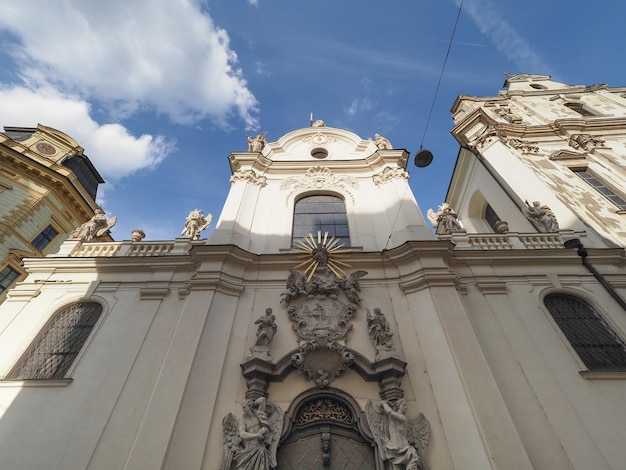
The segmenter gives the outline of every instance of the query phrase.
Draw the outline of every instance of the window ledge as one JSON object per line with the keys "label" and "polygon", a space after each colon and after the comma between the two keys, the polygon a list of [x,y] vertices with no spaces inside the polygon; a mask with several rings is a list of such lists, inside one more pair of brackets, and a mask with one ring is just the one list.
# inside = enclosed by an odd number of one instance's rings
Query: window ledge
{"label": "window ledge", "polygon": [[72,383],[73,379],[69,378],[65,378],[63,379],[4,379],[0,380],[0,387],[21,387],[19,388],[28,387],[64,387]]}
{"label": "window ledge", "polygon": [[600,370],[594,371],[587,370],[583,371],[578,372],[583,378],[591,380],[598,379],[626,379],[626,370]]}

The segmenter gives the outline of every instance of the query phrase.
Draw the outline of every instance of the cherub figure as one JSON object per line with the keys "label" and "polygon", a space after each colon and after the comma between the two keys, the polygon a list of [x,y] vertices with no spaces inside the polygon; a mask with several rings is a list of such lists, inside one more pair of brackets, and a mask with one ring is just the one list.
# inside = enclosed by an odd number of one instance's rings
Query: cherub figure
{"label": "cherub figure", "polygon": [[359,279],[369,274],[365,271],[360,270],[352,273],[346,278],[341,281],[341,287],[349,300],[351,302],[359,306],[362,300],[358,294],[361,289],[360,288]]}
{"label": "cherub figure", "polygon": [[385,470],[428,470],[427,453],[427,447],[430,436],[430,426],[422,413],[415,419],[406,418],[407,405],[405,399],[398,399],[393,404],[385,400],[375,403],[368,401],[365,410],[368,423],[374,435],[379,454],[385,465]]}
{"label": "cherub figure", "polygon": [[181,235],[185,238],[190,238],[193,240],[198,240],[200,236],[200,233],[208,227],[212,221],[212,213],[205,216],[204,211],[196,209],[191,211],[186,220],[184,229],[182,230]]}
{"label": "cherub figure", "polygon": [[109,219],[106,218],[105,213],[101,208],[96,208],[94,215],[91,219],[83,224],[72,232],[69,238],[72,239],[77,239],[84,242],[88,242],[95,238],[103,235],[109,232],[109,231],[115,224],[117,220],[117,217],[113,217]]}
{"label": "cherub figure", "polygon": [[277,465],[276,454],[278,443],[282,429],[284,412],[280,407],[267,402],[265,397],[261,397],[254,400],[246,400],[242,405],[243,416],[240,422],[231,412],[223,419],[223,454],[219,470],[231,470],[233,463],[237,470],[268,470],[275,469]]}
{"label": "cherub figure", "polygon": [[286,283],[287,291],[281,294],[282,298],[282,302],[288,303],[297,298],[301,295],[307,293],[307,287],[305,278],[304,274],[301,273],[291,268],[290,273]]}

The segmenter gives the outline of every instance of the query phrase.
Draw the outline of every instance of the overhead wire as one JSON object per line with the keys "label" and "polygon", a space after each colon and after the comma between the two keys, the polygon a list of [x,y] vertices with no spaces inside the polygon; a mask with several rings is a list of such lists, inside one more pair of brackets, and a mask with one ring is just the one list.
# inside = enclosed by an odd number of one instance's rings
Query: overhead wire
{"label": "overhead wire", "polygon": [[[422,138],[420,144],[419,150],[423,150],[423,145],[427,132],[434,108],[442,80],[450,53],[454,38],[461,14],[464,0],[461,0],[459,6],[457,14],[451,34],[447,50],[444,59],[438,81],[435,90],[433,98],[427,118]],[[409,181],[408,181],[393,222],[389,236],[384,247],[383,251],[387,249],[397,221],[399,216],[402,203],[409,188],[409,182],[412,173],[409,173]]]}

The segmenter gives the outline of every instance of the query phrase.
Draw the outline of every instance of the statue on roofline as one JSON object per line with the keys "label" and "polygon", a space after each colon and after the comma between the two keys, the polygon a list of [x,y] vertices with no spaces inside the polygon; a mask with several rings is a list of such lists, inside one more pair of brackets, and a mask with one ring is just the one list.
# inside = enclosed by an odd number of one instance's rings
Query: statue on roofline
{"label": "statue on roofline", "polygon": [[191,211],[186,220],[184,229],[180,232],[183,238],[189,238],[193,240],[198,240],[200,236],[200,233],[208,227],[212,221],[212,213],[205,216],[204,211],[196,209]]}
{"label": "statue on roofline", "polygon": [[104,211],[100,208],[96,208],[94,215],[90,220],[84,223],[78,228],[73,231],[68,239],[76,239],[84,242],[88,242],[95,238],[102,236],[108,233],[110,229],[114,226],[118,217],[114,217],[107,219]]}

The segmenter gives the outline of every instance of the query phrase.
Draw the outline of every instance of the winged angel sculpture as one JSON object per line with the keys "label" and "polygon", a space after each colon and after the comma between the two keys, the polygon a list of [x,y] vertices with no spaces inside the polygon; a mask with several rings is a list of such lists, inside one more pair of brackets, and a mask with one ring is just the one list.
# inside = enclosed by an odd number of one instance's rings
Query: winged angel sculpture
{"label": "winged angel sculpture", "polygon": [[406,417],[406,400],[399,399],[393,405],[385,400],[375,403],[368,401],[365,410],[368,423],[375,439],[379,454],[385,465],[385,470],[428,470],[427,451],[428,442],[430,437],[430,425],[422,413],[416,418],[410,419]]}
{"label": "winged angel sculpture", "polygon": [[230,412],[223,420],[223,452],[221,464],[218,470],[231,470],[234,463],[236,470],[266,470],[275,469],[277,465],[276,453],[283,425],[283,419],[284,413],[282,409],[274,404],[268,403],[263,396],[255,400],[247,400],[242,404],[243,416],[241,421]]}

